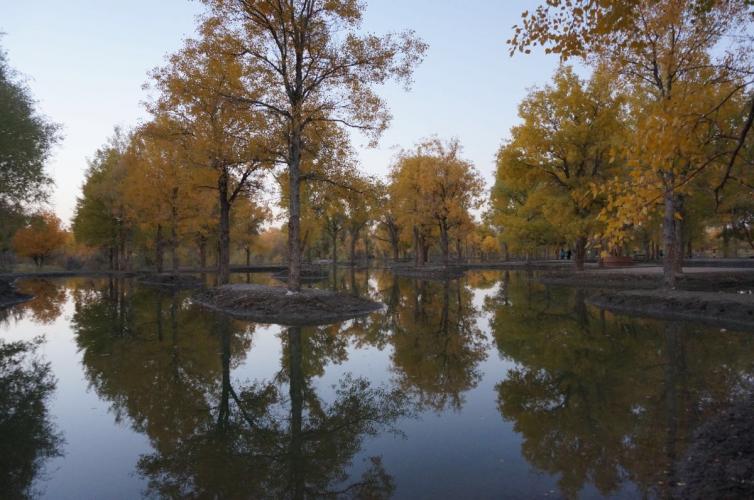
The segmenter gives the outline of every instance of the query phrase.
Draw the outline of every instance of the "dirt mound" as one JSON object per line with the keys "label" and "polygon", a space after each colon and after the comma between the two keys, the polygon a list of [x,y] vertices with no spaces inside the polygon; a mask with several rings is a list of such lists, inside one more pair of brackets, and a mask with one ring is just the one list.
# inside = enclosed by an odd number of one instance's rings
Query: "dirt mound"
{"label": "dirt mound", "polygon": [[200,278],[191,275],[173,274],[153,274],[142,276],[136,279],[137,283],[145,285],[154,286],[173,288],[198,288],[203,286],[203,283]]}
{"label": "dirt mound", "polygon": [[719,325],[726,325],[734,328],[754,330],[754,295],[729,293],[668,290],[657,290],[651,291],[635,290],[619,292],[602,293],[590,298],[588,302],[598,307],[620,313],[668,319],[699,321]]}
{"label": "dirt mound", "polygon": [[287,288],[245,284],[232,284],[200,291],[193,298],[194,302],[205,307],[240,318],[263,323],[271,323],[292,326],[319,325],[328,324],[364,315],[382,308],[383,304],[355,296],[314,289],[306,289],[296,294],[289,294]]}

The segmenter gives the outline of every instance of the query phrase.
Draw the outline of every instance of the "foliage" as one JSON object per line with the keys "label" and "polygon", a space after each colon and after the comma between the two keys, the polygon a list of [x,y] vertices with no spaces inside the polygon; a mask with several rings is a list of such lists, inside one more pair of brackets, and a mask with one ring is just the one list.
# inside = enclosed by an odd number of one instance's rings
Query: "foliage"
{"label": "foliage", "polygon": [[48,258],[55,252],[59,250],[65,245],[67,238],[67,233],[62,227],[60,219],[51,212],[43,212],[31,218],[31,223],[15,232],[12,243],[14,249],[18,255],[33,259],[36,264],[41,267]]}
{"label": "foliage", "polygon": [[297,0],[248,2],[240,0],[204,0],[210,8],[210,18],[222,28],[223,38],[229,45],[225,53],[239,54],[246,79],[257,84],[251,93],[237,93],[233,97],[256,112],[264,113],[274,138],[270,149],[276,161],[286,165],[288,186],[289,287],[292,292],[299,292],[302,248],[301,205],[301,184],[312,178],[302,170],[302,165],[312,160],[311,151],[328,138],[317,134],[318,127],[355,128],[366,132],[374,142],[387,125],[389,117],[384,101],[372,88],[393,79],[409,83],[413,69],[422,58],[427,46],[410,32],[380,37],[371,34],[362,35],[358,31],[365,5],[349,0]]}
{"label": "foliage", "polygon": [[513,248],[528,249],[546,243],[565,243],[576,247],[576,267],[583,268],[585,249],[589,240],[602,231],[604,224],[597,218],[604,204],[604,195],[595,195],[595,189],[620,172],[622,164],[617,154],[622,142],[626,119],[623,115],[624,97],[619,94],[609,74],[603,69],[597,71],[588,82],[582,81],[570,67],[561,67],[554,76],[552,85],[531,91],[518,108],[523,123],[511,129],[511,138],[498,153],[498,168],[491,201],[496,225],[503,228],[503,238]]}
{"label": "foliage", "polygon": [[444,143],[436,137],[418,144],[415,150],[401,152],[391,171],[390,197],[395,205],[397,222],[403,229],[403,240],[413,237],[417,262],[421,264],[434,234],[438,235],[444,265],[449,263],[451,237],[460,239],[472,222],[471,210],[479,208],[483,182],[472,164],[461,158],[461,145],[457,139]]}

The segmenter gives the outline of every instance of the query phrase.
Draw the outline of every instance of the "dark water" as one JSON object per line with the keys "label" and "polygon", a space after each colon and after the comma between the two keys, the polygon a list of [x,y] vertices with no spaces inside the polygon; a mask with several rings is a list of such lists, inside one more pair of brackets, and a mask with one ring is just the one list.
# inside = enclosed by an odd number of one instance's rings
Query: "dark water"
{"label": "dark water", "polygon": [[[447,283],[397,279],[387,273],[341,273],[336,283],[319,284],[371,296],[388,305],[384,311],[328,327],[294,328],[254,324],[213,315],[189,303],[187,295],[140,286],[131,281],[106,279],[30,280],[20,285],[38,298],[5,312],[0,329],[0,496],[11,498],[28,494],[52,498],[217,498],[394,497],[399,498],[664,497],[685,478],[680,463],[697,427],[751,389],[754,378],[754,336],[691,325],[613,316],[584,305],[585,292],[544,287],[525,274],[480,271]],[[267,276],[249,276],[251,282],[270,281]]]}

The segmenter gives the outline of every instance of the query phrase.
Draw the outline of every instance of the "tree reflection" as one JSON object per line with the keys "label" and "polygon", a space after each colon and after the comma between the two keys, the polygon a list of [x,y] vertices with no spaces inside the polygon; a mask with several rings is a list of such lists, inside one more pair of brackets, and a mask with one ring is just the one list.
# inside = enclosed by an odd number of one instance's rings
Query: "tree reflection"
{"label": "tree reflection", "polygon": [[44,363],[35,354],[41,339],[30,342],[5,342],[0,339],[0,491],[4,498],[21,498],[34,497],[33,485],[47,460],[61,455],[62,439],[52,424],[47,406],[48,401],[55,389],[56,383],[48,363]]}
{"label": "tree reflection", "polygon": [[513,287],[507,290],[501,302],[499,295],[490,299],[486,305],[494,314],[493,324],[495,339],[501,354],[518,364],[497,387],[500,412],[524,438],[522,453],[531,464],[546,472],[560,476],[559,485],[563,496],[576,497],[585,485],[591,483],[604,495],[614,493],[627,481],[634,483],[644,496],[669,496],[679,479],[676,469],[691,436],[699,424],[725,407],[747,388],[754,371],[754,341],[748,337],[730,334],[719,338],[695,334],[679,324],[668,323],[664,326],[654,322],[599,315],[584,304],[584,294],[566,290],[549,290],[538,285]]}
{"label": "tree reflection", "polygon": [[52,281],[44,279],[25,279],[20,282],[18,288],[21,293],[33,296],[33,299],[18,306],[19,311],[30,314],[35,321],[44,324],[50,324],[56,320],[62,313],[62,308],[67,298],[65,283],[58,281]]}
{"label": "tree reflection", "polygon": [[[322,341],[313,329],[290,328],[286,333],[283,366],[277,382],[258,382],[234,387],[230,369],[230,332],[221,326],[228,320],[220,318],[222,375],[218,401],[211,406],[217,408],[215,419],[208,418],[189,435],[181,438],[181,445],[166,453],[158,453],[143,457],[138,468],[149,480],[150,491],[161,496],[196,497],[231,497],[306,498],[344,495],[371,498],[388,497],[395,487],[376,456],[371,458],[369,467],[359,480],[350,480],[348,471],[366,436],[374,435],[406,413],[404,399],[401,393],[372,387],[366,380],[346,376],[339,383],[333,401],[325,403],[311,386],[311,374],[320,370],[321,362],[306,359],[321,351]],[[286,392],[282,380],[288,381]]]}
{"label": "tree reflection", "polygon": [[373,387],[364,379],[345,376],[327,400],[319,396],[312,379],[323,375],[326,365],[345,361],[348,337],[339,334],[341,326],[299,329],[294,327],[280,334],[284,352],[279,373],[271,380],[248,382],[234,380],[233,369],[244,359],[252,344],[253,329],[244,323],[191,307],[181,296],[125,287],[115,282],[77,303],[74,321],[87,375],[98,394],[112,402],[112,408],[118,420],[130,420],[135,429],[148,435],[154,452],[141,457],[137,470],[149,481],[147,494],[161,497],[216,498],[350,496],[375,498],[388,497],[395,487],[377,456],[368,460],[364,473],[350,478],[350,470],[365,438],[390,428],[395,420],[408,414],[406,399],[400,391]]}
{"label": "tree reflection", "polygon": [[460,280],[436,282],[409,280],[403,280],[400,288],[396,280],[387,298],[389,321],[393,330],[391,341],[394,347],[393,362],[401,387],[415,395],[422,404],[437,411],[447,408],[460,409],[463,404],[463,393],[475,387],[481,378],[478,364],[486,358],[486,340],[476,321],[479,312],[473,307],[471,290]]}

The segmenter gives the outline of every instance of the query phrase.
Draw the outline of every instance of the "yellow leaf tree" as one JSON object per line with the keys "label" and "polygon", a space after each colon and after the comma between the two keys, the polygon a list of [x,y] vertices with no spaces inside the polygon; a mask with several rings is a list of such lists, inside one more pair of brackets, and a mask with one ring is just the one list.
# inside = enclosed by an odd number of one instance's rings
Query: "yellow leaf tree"
{"label": "yellow leaf tree", "polygon": [[42,267],[48,258],[65,245],[67,237],[67,233],[62,227],[60,219],[51,212],[43,212],[33,217],[28,225],[17,230],[12,239],[12,246],[18,255],[31,258],[38,267]]}
{"label": "yellow leaf tree", "polygon": [[409,83],[414,66],[421,60],[426,46],[410,32],[382,37],[358,33],[365,5],[351,0],[262,0],[251,2],[243,0],[204,0],[234,43],[229,51],[239,55],[247,79],[259,82],[264,91],[261,95],[236,93],[237,101],[245,103],[252,111],[265,113],[279,145],[275,159],[286,166],[288,187],[287,192],[289,255],[288,289],[293,292],[300,291],[301,255],[301,184],[309,180],[301,168],[311,154],[308,150],[307,138],[310,129],[322,123],[329,123],[341,128],[355,128],[370,134],[374,141],[386,127],[389,119],[385,103],[372,87],[393,79]]}
{"label": "yellow leaf tree", "polygon": [[[509,235],[515,238],[528,237],[514,228],[519,225],[529,225],[531,215],[542,217],[545,223],[539,230],[552,232],[538,235],[536,230],[531,235],[536,242],[543,240],[565,243],[575,249],[575,267],[583,271],[587,244],[604,227],[597,218],[604,205],[604,197],[596,194],[593,187],[600,185],[620,171],[623,162],[616,159],[616,151],[620,146],[626,124],[623,109],[626,100],[616,92],[614,82],[605,71],[597,71],[589,82],[582,81],[570,67],[561,67],[556,73],[552,84],[540,89],[533,90],[519,106],[519,115],[523,123],[512,129],[510,141],[503,146],[498,156],[497,189],[493,190],[492,204],[502,216],[513,200],[510,193],[516,192],[525,194],[525,204],[503,221],[503,227],[510,225]],[[538,229],[533,225],[522,230]],[[519,223],[514,217],[524,218]]]}
{"label": "yellow leaf tree", "polygon": [[[617,208],[610,214],[608,230],[616,240],[626,228],[630,228],[661,199],[664,211],[663,234],[665,255],[664,268],[665,285],[673,288],[682,265],[682,239],[683,197],[689,195],[688,184],[698,173],[720,161],[728,161],[727,174],[732,169],[754,118],[754,100],[751,101],[748,117],[733,134],[714,134],[715,122],[713,115],[735,95],[742,95],[751,84],[752,52],[748,45],[752,23],[751,4],[745,0],[713,0],[702,2],[691,0],[632,0],[625,2],[613,0],[552,0],[532,11],[524,13],[522,25],[514,28],[514,35],[509,42],[513,50],[529,51],[532,46],[541,45],[565,58],[576,56],[608,66],[624,81],[638,101],[634,144],[630,145],[631,182],[614,184],[619,193],[609,203]],[[711,137],[719,142],[721,147],[709,148]]]}

